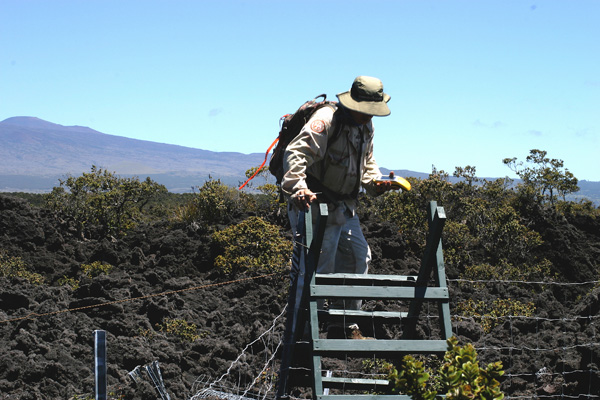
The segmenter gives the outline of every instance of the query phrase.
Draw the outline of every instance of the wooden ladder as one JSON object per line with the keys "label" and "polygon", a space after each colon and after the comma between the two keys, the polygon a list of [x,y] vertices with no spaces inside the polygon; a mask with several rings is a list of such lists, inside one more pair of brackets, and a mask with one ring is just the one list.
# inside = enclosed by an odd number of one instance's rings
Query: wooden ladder
{"label": "wooden ladder", "polygon": [[[295,386],[310,386],[315,400],[360,399],[411,399],[406,395],[354,394],[329,394],[329,389],[341,389],[345,392],[356,393],[367,391],[389,392],[389,382],[384,379],[369,379],[332,376],[331,371],[322,371],[322,358],[366,357],[399,358],[407,354],[443,354],[447,349],[447,340],[452,334],[449,307],[449,300],[441,241],[442,232],[446,219],[444,209],[431,201],[428,210],[429,233],[418,276],[335,274],[314,274],[327,217],[327,205],[321,205],[316,231],[312,231],[310,210],[305,216],[306,237],[304,264],[305,268],[304,275],[300,277],[303,283],[292,282],[288,307],[288,317],[278,385],[277,398],[286,398],[291,388]],[[402,339],[367,340],[321,338],[319,328],[325,323],[345,322],[349,320],[355,322],[370,320],[401,325]],[[329,309],[318,310],[318,301],[323,299],[398,300],[408,304],[408,310],[403,312],[382,310],[370,311]],[[440,329],[439,339],[417,339],[417,326],[422,305],[427,302],[436,303],[439,315]],[[303,293],[297,296],[299,286]],[[293,302],[292,298],[301,300]]]}

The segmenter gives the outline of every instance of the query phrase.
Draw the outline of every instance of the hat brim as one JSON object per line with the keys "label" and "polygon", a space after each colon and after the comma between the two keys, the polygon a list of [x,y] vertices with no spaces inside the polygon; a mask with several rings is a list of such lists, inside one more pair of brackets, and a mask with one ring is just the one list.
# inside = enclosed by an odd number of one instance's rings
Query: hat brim
{"label": "hat brim", "polygon": [[391,97],[384,93],[383,101],[379,102],[363,101],[356,101],[351,97],[350,90],[336,95],[339,101],[342,105],[348,109],[369,115],[376,116],[388,116],[391,112],[387,104]]}

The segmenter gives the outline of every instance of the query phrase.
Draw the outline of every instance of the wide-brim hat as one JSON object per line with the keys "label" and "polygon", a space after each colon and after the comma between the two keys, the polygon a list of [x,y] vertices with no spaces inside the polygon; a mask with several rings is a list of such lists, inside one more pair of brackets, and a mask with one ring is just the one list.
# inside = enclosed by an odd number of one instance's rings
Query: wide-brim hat
{"label": "wide-brim hat", "polygon": [[351,110],[374,116],[388,116],[391,112],[387,104],[391,97],[383,92],[383,85],[380,79],[366,76],[359,76],[354,81],[352,85],[351,90],[338,94],[337,97],[343,106]]}

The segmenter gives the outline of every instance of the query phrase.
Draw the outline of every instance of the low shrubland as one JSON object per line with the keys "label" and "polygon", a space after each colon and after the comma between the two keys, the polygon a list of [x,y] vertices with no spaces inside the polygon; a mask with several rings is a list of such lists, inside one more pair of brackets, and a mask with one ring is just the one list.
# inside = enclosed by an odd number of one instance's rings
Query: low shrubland
{"label": "low shrubland", "polygon": [[[280,310],[275,302],[285,302],[285,289],[291,249],[285,210],[276,187],[261,170],[258,185],[242,192],[212,178],[188,194],[167,193],[164,187],[150,180],[124,179],[95,167],[89,173],[65,179],[51,194],[26,196],[26,200],[39,205],[25,212],[31,221],[41,221],[39,227],[23,234],[16,228],[0,238],[0,275],[7,292],[20,283],[34,288],[49,287],[63,308],[93,306],[96,299],[121,299],[165,291],[176,292],[190,286],[274,274],[279,278],[262,294],[261,303],[245,305],[244,296],[259,285],[243,284],[203,296],[194,311],[182,296],[174,295],[172,300],[145,299],[125,317],[121,305],[114,305],[101,322],[121,336],[163,347],[161,340],[171,338],[187,355],[165,355],[162,348],[154,350],[172,361],[171,378],[185,368],[200,373],[188,356],[216,374],[227,368],[225,360],[234,359],[245,331],[263,329]],[[477,178],[475,166],[457,167],[452,175],[434,168],[426,179],[408,178],[414,188],[408,192],[390,192],[372,199],[361,193],[360,218],[372,229],[364,229],[369,242],[374,240],[381,225],[399,242],[382,251],[380,243],[374,245],[373,272],[402,273],[417,266],[426,242],[428,202],[435,199],[446,210],[447,220],[442,237],[447,276],[457,281],[451,299],[452,312],[462,318],[457,330],[464,338],[499,340],[503,318],[530,317],[546,306],[545,315],[555,316],[557,308],[596,310],[597,289],[552,290],[543,284],[553,282],[564,284],[598,280],[599,209],[588,201],[567,201],[568,195],[577,189],[577,180],[565,170],[560,160],[549,159],[544,151],[532,151],[525,164],[509,158],[504,162],[522,178],[518,183],[506,178],[492,180]],[[450,345],[454,360],[464,360],[459,366],[446,359],[433,366],[421,358],[405,359],[403,364],[387,371],[400,390],[433,390],[451,392],[457,397],[486,394],[487,398],[499,398],[495,381],[500,379],[500,366],[477,367],[472,347]],[[30,304],[20,294],[11,292],[5,298],[45,310],[55,306],[40,293]],[[19,349],[25,349],[34,338],[22,338],[22,331],[7,329],[6,337],[18,341]],[[136,355],[124,351],[122,362],[131,368],[141,362]],[[51,326],[41,323],[39,328],[50,341],[61,338],[51,333]],[[223,295],[232,303],[226,312],[213,298]],[[214,331],[226,336],[227,345],[215,346]],[[43,251],[53,252],[52,262],[41,263]],[[583,322],[575,328],[586,334],[594,330]],[[402,255],[403,260],[388,260],[385,252]],[[582,360],[593,360],[595,355],[582,352]],[[131,318],[133,329],[120,320]],[[536,329],[521,324],[524,333]],[[54,357],[54,353],[41,345],[40,349]],[[487,281],[508,283],[485,286]],[[1,385],[8,385],[6,377],[0,376]],[[236,314],[236,320],[227,320],[228,314]],[[65,334],[66,343],[76,340]],[[52,318],[53,325],[63,321]],[[563,361],[552,359],[556,366]],[[90,323],[85,313],[84,324]]]}

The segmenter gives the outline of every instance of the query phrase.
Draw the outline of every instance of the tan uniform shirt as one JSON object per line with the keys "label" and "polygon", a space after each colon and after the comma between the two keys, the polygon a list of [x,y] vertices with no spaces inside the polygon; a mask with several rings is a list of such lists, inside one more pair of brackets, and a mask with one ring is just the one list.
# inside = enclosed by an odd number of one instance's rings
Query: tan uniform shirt
{"label": "tan uniform shirt", "polygon": [[[357,183],[357,176],[361,176],[360,183],[370,195],[375,195],[375,186],[371,180],[382,175],[373,157],[373,135],[374,131],[372,121],[365,125],[355,126],[344,125],[336,138],[328,144],[328,135],[333,135],[336,129],[335,125],[332,121],[334,110],[330,107],[323,107],[317,111],[303,128],[298,136],[289,143],[284,156],[284,166],[285,174],[282,180],[282,187],[285,193],[290,195],[301,189],[307,189],[306,177],[307,173],[318,179],[328,189],[340,195],[347,195],[352,193]],[[348,207],[355,210],[356,204],[356,199],[344,200]],[[361,144],[361,133],[363,137],[362,150],[360,150]]]}

